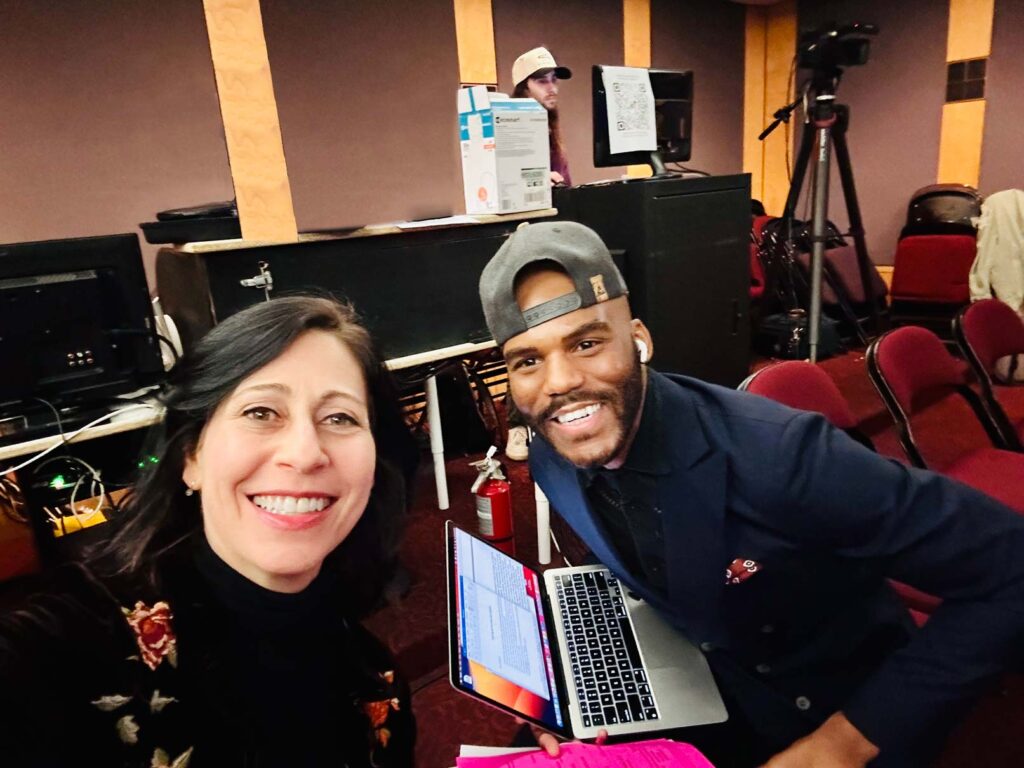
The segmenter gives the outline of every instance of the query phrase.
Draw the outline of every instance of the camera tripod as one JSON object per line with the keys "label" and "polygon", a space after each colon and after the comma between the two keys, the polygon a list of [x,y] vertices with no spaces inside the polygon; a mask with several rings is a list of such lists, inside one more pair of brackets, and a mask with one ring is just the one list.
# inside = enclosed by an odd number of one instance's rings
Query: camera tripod
{"label": "camera tripod", "polygon": [[[853,308],[851,297],[840,279],[824,258],[829,235],[827,231],[830,165],[831,150],[834,145],[849,222],[849,235],[853,238],[863,294],[869,305],[872,324],[876,334],[881,332],[881,321],[871,279],[871,264],[868,254],[846,138],[849,121],[849,108],[835,102],[835,84],[838,80],[838,72],[816,73],[808,90],[814,92],[796,160],[792,179],[783,214],[787,243],[792,244],[796,210],[812,152],[816,156],[812,195],[812,218],[808,324],[809,359],[816,363],[820,333],[822,278],[826,279],[836,296],[840,309],[851,324],[861,343],[866,344],[868,339]],[[775,121],[758,137],[762,139],[782,122],[788,121],[789,115],[803,99],[799,99],[775,112]]]}

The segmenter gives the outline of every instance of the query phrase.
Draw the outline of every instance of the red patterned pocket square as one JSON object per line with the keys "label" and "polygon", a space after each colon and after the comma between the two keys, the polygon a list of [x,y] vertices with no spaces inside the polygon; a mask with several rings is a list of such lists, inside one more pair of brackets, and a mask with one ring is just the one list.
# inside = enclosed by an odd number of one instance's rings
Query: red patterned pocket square
{"label": "red patterned pocket square", "polygon": [[761,570],[762,568],[761,564],[751,559],[735,558],[726,569],[725,582],[728,586],[742,583]]}

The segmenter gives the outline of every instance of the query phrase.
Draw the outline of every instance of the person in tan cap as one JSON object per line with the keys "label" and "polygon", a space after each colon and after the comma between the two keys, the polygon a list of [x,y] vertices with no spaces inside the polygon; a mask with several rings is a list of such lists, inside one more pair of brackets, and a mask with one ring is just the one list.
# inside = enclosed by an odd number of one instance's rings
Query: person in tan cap
{"label": "person in tan cap", "polygon": [[513,94],[514,98],[533,98],[547,110],[549,115],[549,141],[551,164],[551,180],[553,184],[571,186],[571,180],[568,163],[561,136],[558,107],[559,81],[572,78],[571,70],[563,66],[559,66],[550,52],[545,47],[537,47],[519,56],[513,64],[512,73],[515,88]]}

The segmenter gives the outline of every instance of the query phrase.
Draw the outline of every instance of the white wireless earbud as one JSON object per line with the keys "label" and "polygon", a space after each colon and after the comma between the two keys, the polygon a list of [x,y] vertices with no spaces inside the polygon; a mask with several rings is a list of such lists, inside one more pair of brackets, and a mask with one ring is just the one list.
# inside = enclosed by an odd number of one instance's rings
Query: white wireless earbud
{"label": "white wireless earbud", "polygon": [[648,349],[647,345],[643,340],[639,339],[634,339],[637,348],[639,352],[639,359],[642,364],[647,363],[648,357]]}

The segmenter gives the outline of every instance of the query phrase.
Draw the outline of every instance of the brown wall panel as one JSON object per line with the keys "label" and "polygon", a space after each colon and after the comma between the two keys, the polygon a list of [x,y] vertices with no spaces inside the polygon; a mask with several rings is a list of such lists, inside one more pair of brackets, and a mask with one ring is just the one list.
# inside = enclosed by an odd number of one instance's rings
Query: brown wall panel
{"label": "brown wall panel", "polygon": [[560,114],[573,183],[577,184],[594,180],[617,177],[625,172],[624,168],[593,168],[592,156],[591,66],[595,64],[623,65],[624,55],[622,0],[493,0],[493,10],[499,89],[510,94],[515,84],[511,82],[511,65],[521,53],[540,45],[548,46],[558,63],[571,69],[574,77],[560,88]]}
{"label": "brown wall panel", "polygon": [[328,0],[262,0],[263,20],[299,230],[334,228],[439,215],[462,209],[456,105],[459,74],[452,0],[393,0],[387,3]]}
{"label": "brown wall panel", "polygon": [[986,110],[980,184],[983,195],[1009,188],[1024,188],[1024,143],[1021,139],[1024,122],[1024,25],[1024,3],[1020,0],[996,0],[991,54],[987,71],[986,94]]}
{"label": "brown wall panel", "polygon": [[693,69],[694,76],[693,137],[691,161],[685,165],[714,174],[741,173],[743,164],[742,145],[744,82],[744,7],[735,3],[724,3],[719,0],[692,0],[682,3],[677,0],[651,0],[652,68]]}
{"label": "brown wall panel", "polygon": [[[867,65],[847,68],[838,91],[838,101],[850,106],[851,118],[848,141],[870,256],[876,263],[891,264],[899,232],[904,223],[910,195],[919,187],[935,183],[942,109],[945,90],[945,62],[949,3],[932,0],[907,0],[897,3],[885,0],[802,0],[799,4],[799,29],[811,29],[826,21],[876,23],[881,31],[872,41],[870,58]],[[846,211],[834,163],[828,215],[841,227],[847,226]]]}
{"label": "brown wall panel", "polygon": [[[156,210],[229,198],[233,195],[201,3],[196,0],[169,0],[162,2],[69,3],[52,0],[1,0],[0,13],[0,243],[135,231],[139,222],[151,220]],[[156,248],[143,245],[149,263]]]}

